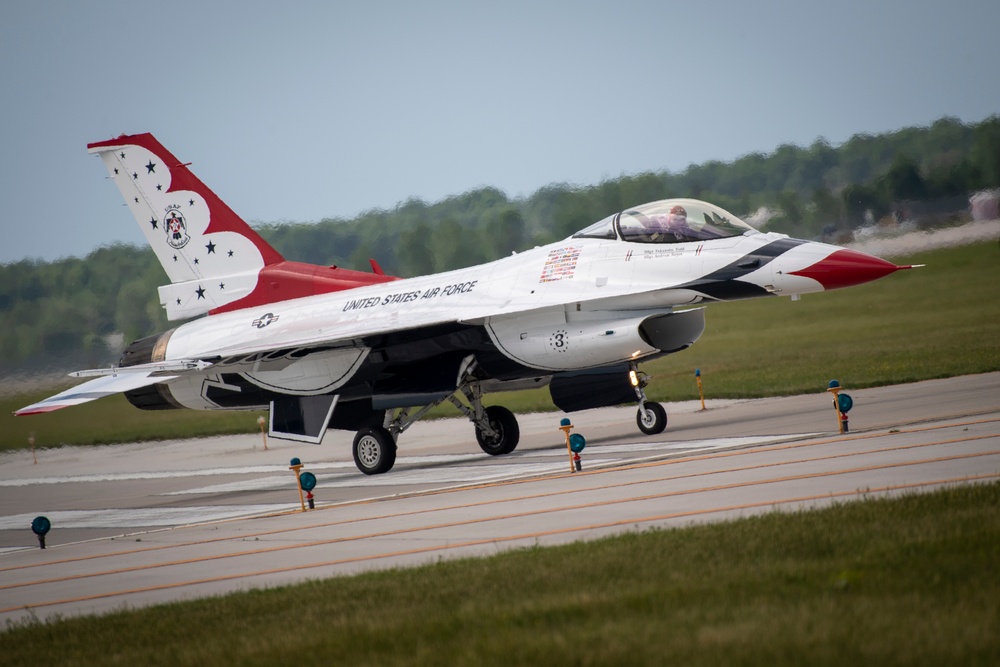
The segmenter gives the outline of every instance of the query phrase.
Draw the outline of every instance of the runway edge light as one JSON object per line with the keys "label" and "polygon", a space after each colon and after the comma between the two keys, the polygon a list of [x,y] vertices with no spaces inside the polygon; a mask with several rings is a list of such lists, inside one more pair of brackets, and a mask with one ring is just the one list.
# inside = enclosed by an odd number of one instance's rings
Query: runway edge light
{"label": "runway edge light", "polygon": [[45,537],[51,528],[51,522],[46,516],[39,516],[31,521],[31,529],[38,538],[40,548],[45,550]]}
{"label": "runway edge light", "polygon": [[564,417],[560,421],[559,429],[564,433],[567,452],[569,458],[570,472],[572,473],[576,472],[578,463],[579,455],[578,453],[574,453],[571,446],[571,438],[570,431],[572,430],[573,426],[569,418]]}
{"label": "runway edge light", "polygon": [[299,483],[301,488],[306,491],[306,500],[310,509],[315,509],[315,503],[312,491],[316,486],[317,482],[317,479],[313,473],[307,471],[301,473],[299,476]]}
{"label": "runway edge light", "polygon": [[839,431],[842,434],[849,432],[849,423],[847,414],[853,406],[853,400],[847,393],[841,393],[843,389],[838,380],[834,379],[829,381],[827,391],[833,394],[833,403],[838,417]]}
{"label": "runway edge light", "polygon": [[701,411],[704,411],[706,409],[700,368],[695,368],[695,376],[700,398],[701,406]]}
{"label": "runway edge light", "polygon": [[296,487],[298,491],[300,499],[300,503],[302,511],[305,512],[306,508],[305,498],[303,492],[303,487],[301,482],[300,471],[304,466],[298,457],[294,457],[290,461],[289,469],[295,474],[296,482]]}

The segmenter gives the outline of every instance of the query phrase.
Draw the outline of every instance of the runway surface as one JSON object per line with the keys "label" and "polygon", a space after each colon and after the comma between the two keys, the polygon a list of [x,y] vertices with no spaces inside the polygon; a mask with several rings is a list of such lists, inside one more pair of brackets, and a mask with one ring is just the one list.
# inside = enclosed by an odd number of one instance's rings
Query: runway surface
{"label": "runway surface", "polygon": [[[385,475],[366,477],[354,468],[348,433],[332,432],[320,447],[270,440],[265,451],[260,434],[186,441],[42,450],[35,465],[29,451],[0,456],[0,623],[12,619],[93,613],[382,568],[408,566],[446,558],[485,555],[529,545],[550,545],[653,527],[679,526],[779,510],[810,508],[872,495],[890,495],[1000,479],[1000,372],[849,392],[854,400],[849,433],[840,434],[829,394],[745,401],[707,401],[707,411],[695,402],[668,405],[669,429],[658,436],[642,436],[635,426],[635,408],[601,409],[571,415],[577,431],[587,436],[582,472],[573,472],[558,424],[562,414],[520,415],[522,441],[514,455],[493,458],[478,450],[470,423],[458,420],[419,423],[402,435],[396,467]],[[302,511],[289,459],[295,456],[318,478],[316,510]],[[43,551],[29,528],[32,518],[46,515],[54,525]]]}

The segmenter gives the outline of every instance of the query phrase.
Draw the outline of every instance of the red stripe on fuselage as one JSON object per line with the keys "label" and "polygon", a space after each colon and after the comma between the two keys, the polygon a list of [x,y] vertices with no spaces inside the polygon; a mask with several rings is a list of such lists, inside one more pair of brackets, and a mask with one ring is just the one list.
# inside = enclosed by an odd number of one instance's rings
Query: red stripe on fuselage
{"label": "red stripe on fuselage", "polygon": [[398,280],[399,278],[382,274],[370,273],[335,267],[326,267],[290,261],[285,261],[272,265],[266,266],[260,271],[256,288],[244,298],[209,311],[214,314],[270,304],[282,301],[340,291]]}

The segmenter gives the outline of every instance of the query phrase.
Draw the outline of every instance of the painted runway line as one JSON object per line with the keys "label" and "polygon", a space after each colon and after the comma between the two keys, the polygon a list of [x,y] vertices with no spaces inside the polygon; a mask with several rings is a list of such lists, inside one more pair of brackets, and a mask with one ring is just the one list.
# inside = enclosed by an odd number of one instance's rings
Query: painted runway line
{"label": "painted runway line", "polygon": [[[210,506],[188,507],[83,510],[58,510],[45,513],[54,526],[62,528],[113,528],[130,529],[154,527],[164,527],[211,522],[294,509],[298,505],[291,504],[273,505]],[[30,526],[37,513],[22,514],[0,517],[0,530],[20,530]]]}

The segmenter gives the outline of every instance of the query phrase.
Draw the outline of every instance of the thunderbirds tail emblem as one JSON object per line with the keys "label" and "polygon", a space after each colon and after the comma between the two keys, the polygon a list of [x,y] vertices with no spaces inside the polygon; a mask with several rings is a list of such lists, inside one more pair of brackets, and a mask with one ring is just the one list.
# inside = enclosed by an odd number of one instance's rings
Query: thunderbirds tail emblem
{"label": "thunderbirds tail emblem", "polygon": [[190,241],[190,237],[187,232],[187,226],[184,219],[177,206],[167,206],[167,214],[163,224],[167,235],[167,243],[175,249],[181,249]]}

